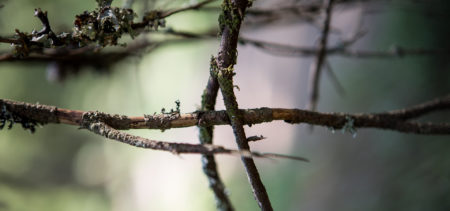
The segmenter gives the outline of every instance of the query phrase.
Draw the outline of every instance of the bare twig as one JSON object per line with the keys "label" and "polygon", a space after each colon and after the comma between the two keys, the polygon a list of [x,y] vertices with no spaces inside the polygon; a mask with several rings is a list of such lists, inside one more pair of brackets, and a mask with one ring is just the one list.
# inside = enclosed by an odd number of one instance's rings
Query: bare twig
{"label": "bare twig", "polygon": [[[348,48],[354,43],[362,37],[365,33],[356,33],[355,36],[348,40],[344,40],[341,44],[333,47],[326,47],[326,56],[338,56],[355,58],[370,59],[402,58],[408,56],[437,56],[441,55],[443,56],[450,55],[450,49],[438,49],[416,48],[408,48],[394,45],[390,48],[386,50],[355,50]],[[259,40],[253,39],[246,37],[240,37],[238,44],[245,45],[250,45],[260,49],[272,55],[287,57],[304,57],[317,56],[321,48],[311,47],[302,47],[283,44]],[[217,31],[213,31],[202,34],[174,30],[169,28],[169,29],[161,31],[163,33],[191,39],[201,39],[216,38]]]}
{"label": "bare twig", "polygon": [[337,77],[332,68],[329,62],[329,61],[326,60],[325,63],[325,67],[326,71],[328,74],[338,94],[342,95],[340,96],[345,96],[345,92],[346,93],[344,88]]}
{"label": "bare twig", "polygon": [[[353,50],[348,48],[349,44],[334,47],[330,47],[326,49],[326,56],[337,56],[357,58],[378,58],[382,59],[387,58],[402,58],[406,56],[423,56],[446,55],[450,55],[450,50],[442,49],[411,48],[408,48],[396,46],[393,47],[388,50],[381,50],[377,51],[371,50]],[[292,57],[303,57],[316,56],[320,50],[318,48],[310,47],[301,47],[270,42],[241,37],[240,40],[240,44],[247,45],[251,45],[273,55],[279,56]]]}
{"label": "bare twig", "polygon": [[326,55],[327,42],[329,30],[331,22],[331,13],[334,0],[326,0],[325,3],[325,18],[324,23],[323,30],[321,34],[319,46],[319,51],[317,55],[315,63],[311,66],[309,76],[308,85],[309,83],[308,92],[309,97],[308,102],[306,108],[309,110],[316,110],[318,97],[319,93],[320,75],[321,71]]}
{"label": "bare twig", "polygon": [[[142,21],[141,22],[133,23],[132,26],[133,29],[141,29],[146,27],[150,24],[155,21],[161,20],[175,14],[191,10],[195,10],[200,8],[216,0],[206,0],[196,4],[181,8],[164,11],[155,10],[146,12]],[[160,23],[156,23],[157,26]]]}
{"label": "bare twig", "polygon": [[163,13],[162,14],[162,18],[167,17],[171,15],[186,11],[191,10],[196,10],[206,5],[215,1],[217,0],[205,0],[196,4],[188,6],[181,8],[170,10]]}
{"label": "bare twig", "polygon": [[[423,116],[427,114],[441,111],[450,110],[450,95],[444,97],[435,99],[431,101],[408,108],[379,113],[358,113],[354,114],[346,113],[325,113],[296,109],[269,108],[247,109],[239,110],[242,115],[243,123],[248,125],[257,124],[279,120],[283,120],[290,123],[304,123],[321,126],[331,127],[337,129],[343,128],[349,117],[353,120],[353,126],[356,128],[371,128],[388,129],[407,133],[430,134],[450,134],[450,123],[421,123],[410,120]],[[113,115],[99,112],[97,113],[101,121],[114,128],[119,130],[136,129],[165,129],[198,126],[204,127],[218,125],[229,125],[230,121],[226,111],[207,111],[182,114],[175,116],[165,114],[130,117],[122,115]],[[80,126],[82,121],[82,117],[85,111],[64,109],[40,104],[32,104],[2,99],[0,99],[0,108],[23,118],[32,120],[41,124],[52,123],[59,123]]]}

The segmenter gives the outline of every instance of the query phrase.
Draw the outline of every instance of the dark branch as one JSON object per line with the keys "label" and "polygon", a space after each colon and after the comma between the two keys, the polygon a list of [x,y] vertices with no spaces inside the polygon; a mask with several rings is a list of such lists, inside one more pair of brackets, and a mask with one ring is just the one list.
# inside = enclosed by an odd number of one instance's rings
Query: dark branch
{"label": "dark branch", "polygon": [[[334,47],[330,47],[326,49],[326,56],[338,56],[356,58],[378,58],[382,59],[387,58],[402,58],[406,56],[423,56],[446,55],[450,55],[450,50],[443,49],[407,48],[403,47],[395,46],[388,50],[381,51],[361,50],[354,50],[347,48],[350,46],[347,44],[345,45],[341,45]],[[319,53],[319,48],[309,47],[301,47],[269,42],[265,41],[246,38],[240,37],[240,44],[245,45],[251,45],[273,55],[279,56],[292,57],[304,57],[315,56]]]}
{"label": "dark branch", "polygon": [[[278,120],[283,120],[289,123],[303,123],[340,129],[344,127],[350,117],[353,121],[354,128],[371,128],[388,129],[406,133],[429,134],[450,134],[450,123],[422,123],[411,121],[413,119],[418,118],[430,113],[435,113],[441,111],[450,110],[450,95],[441,98],[435,99],[431,101],[408,108],[378,113],[358,113],[354,114],[346,113],[325,113],[296,109],[269,108],[247,109],[239,110],[243,118],[243,124],[251,125]],[[101,117],[101,121],[114,128],[120,130],[135,129],[165,129],[198,126],[204,127],[218,125],[229,125],[230,121],[226,111],[208,111],[204,112],[197,112],[184,114],[180,114],[174,117],[169,114],[150,115],[131,117],[120,115],[114,115],[103,113],[98,113]],[[42,124],[51,123],[58,123],[81,126],[82,116],[86,111],[72,110],[37,104],[32,104],[8,100],[0,99],[0,108],[20,117],[34,121]]]}
{"label": "dark branch", "polygon": [[308,91],[309,96],[308,101],[306,108],[309,110],[316,110],[319,92],[320,76],[323,64],[325,60],[328,36],[331,22],[331,15],[333,3],[334,0],[326,0],[325,3],[325,17],[323,29],[320,39],[319,48],[315,63],[311,67],[309,75],[308,86],[309,84]]}
{"label": "dark branch", "polygon": [[[251,2],[244,0],[224,0],[222,6],[222,13],[219,18],[221,40],[220,47],[217,59],[212,59],[211,64],[211,73],[217,78],[223,98],[227,114],[230,120],[237,144],[239,150],[246,150],[250,151],[250,149],[243,126],[242,114],[238,107],[235,95],[233,82],[234,70],[233,68],[236,62],[237,52],[237,46],[241,24],[246,13],[246,9],[251,6]],[[241,159],[243,163],[255,198],[259,207],[263,210],[273,210],[271,203],[266,190],[263,184],[256,166],[252,158],[242,157]]]}
{"label": "dark branch", "polygon": [[182,8],[170,10],[163,13],[162,14],[163,19],[165,17],[166,17],[182,12],[190,10],[196,10],[203,7],[204,6],[217,0],[205,0],[193,5],[187,6]]}
{"label": "dark branch", "polygon": [[17,30],[14,38],[10,38],[0,37],[0,43],[7,43],[14,44],[15,50],[15,54],[4,54],[0,56],[0,61],[19,59],[25,58],[32,53],[41,54],[43,50],[56,48],[73,49],[82,48],[92,44],[101,46],[118,45],[118,40],[122,35],[127,34],[133,38],[146,28],[149,29],[153,28],[157,30],[159,26],[165,27],[165,18],[178,13],[186,11],[200,8],[214,0],[207,0],[191,6],[167,11],[162,11],[156,10],[148,12],[144,17],[141,22],[133,22],[135,16],[134,11],[128,8],[119,8],[110,6],[111,0],[98,0],[99,8],[93,11],[77,15],[74,22],[75,26],[73,31],[69,33],[61,33],[57,35],[52,31],[46,12],[44,12],[40,9],[35,9],[35,16],[39,18],[44,27],[38,32],[34,32],[30,34],[21,32]]}
{"label": "dark branch", "polygon": [[[222,154],[238,155],[246,157],[277,158],[283,158],[301,161],[308,162],[308,159],[300,157],[268,153],[251,152],[247,151],[227,149],[221,146],[202,144],[196,144],[180,143],[168,142],[153,140],[129,134],[121,132],[100,121],[95,120],[96,112],[88,112],[83,115],[82,129],[86,129],[94,133],[105,137],[109,139],[114,140],[137,147],[162,151],[167,151],[176,154],[203,154],[205,155]],[[91,119],[93,115],[95,119]]]}
{"label": "dark branch", "polygon": [[[216,200],[216,204],[218,209],[224,211],[230,211],[234,209],[228,196],[224,185],[219,175],[214,156],[212,155],[202,155],[202,163],[203,171],[208,178],[210,188],[213,190]],[[206,112],[214,110],[219,87],[219,84],[216,77],[210,76],[208,80],[207,85],[204,91],[202,96],[201,107],[201,112]],[[213,134],[214,126],[199,126],[199,140],[201,144],[213,144]]]}

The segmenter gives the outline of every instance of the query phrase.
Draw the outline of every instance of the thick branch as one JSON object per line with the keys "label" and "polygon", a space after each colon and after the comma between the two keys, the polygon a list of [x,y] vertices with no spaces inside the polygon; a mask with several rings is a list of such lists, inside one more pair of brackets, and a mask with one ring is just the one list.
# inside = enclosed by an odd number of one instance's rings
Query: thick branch
{"label": "thick branch", "polygon": [[[104,137],[137,147],[171,152],[177,154],[183,153],[208,155],[219,154],[234,154],[242,157],[285,158],[308,162],[306,158],[300,157],[269,153],[250,152],[249,150],[237,150],[227,149],[223,147],[209,144],[197,144],[179,143],[159,141],[149,139],[121,132],[105,123],[107,119],[105,114],[98,112],[83,112],[80,123],[80,129],[88,129],[88,130]],[[36,109],[40,110],[41,114],[37,113],[32,114],[29,118],[38,118],[42,121],[37,122],[32,119],[28,119],[25,115],[21,116],[17,115],[21,112],[12,112],[9,105],[4,103],[2,99],[0,102],[1,111],[0,116],[0,130],[9,122],[9,128],[11,128],[13,123],[21,123],[24,128],[27,129],[33,128],[32,133],[34,130],[34,126],[38,123],[42,124],[54,122],[58,122],[56,115],[58,112],[56,108],[57,107],[36,105]],[[29,112],[34,109],[24,110],[28,105],[20,106],[20,105],[15,108],[19,110],[22,106],[22,112]],[[119,118],[125,118],[123,115]]]}
{"label": "thick branch", "polygon": [[[243,124],[249,125],[256,124],[278,120],[283,120],[290,123],[304,123],[321,126],[332,127],[336,129],[341,129],[348,121],[350,117],[354,122],[353,126],[356,128],[371,128],[388,129],[407,133],[430,134],[450,134],[450,123],[421,123],[410,120],[427,114],[446,110],[450,110],[450,95],[408,108],[379,113],[359,113],[355,114],[343,113],[323,113],[297,109],[269,108],[247,109],[238,110],[242,114]],[[226,111],[209,111],[205,112],[198,112],[175,115],[162,114],[130,117],[122,115],[112,115],[103,113],[99,113],[101,120],[113,128],[121,130],[132,129],[165,129],[198,126],[229,125],[230,122]],[[36,104],[32,104],[0,99],[0,108],[19,116],[44,124],[47,123],[58,123],[81,126],[82,115],[86,112],[85,111],[64,109],[51,106]]]}
{"label": "thick branch", "polygon": [[[236,62],[237,52],[237,45],[241,24],[248,6],[250,6],[251,2],[244,0],[224,0],[222,7],[222,13],[219,18],[221,34],[221,42],[217,60],[213,60],[211,69],[213,73],[217,78],[224,101],[227,113],[231,123],[238,147],[241,150],[250,150],[243,126],[243,121],[241,112],[238,108],[238,105],[234,93],[233,76],[234,74],[233,67]],[[256,200],[259,207],[263,210],[273,210],[272,206],[253,159],[248,157],[242,157],[241,159],[243,163]]]}

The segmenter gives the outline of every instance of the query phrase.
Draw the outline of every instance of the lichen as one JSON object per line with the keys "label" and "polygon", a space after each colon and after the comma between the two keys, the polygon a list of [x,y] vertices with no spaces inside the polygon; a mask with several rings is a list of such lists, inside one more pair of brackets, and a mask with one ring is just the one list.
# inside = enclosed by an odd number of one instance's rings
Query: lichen
{"label": "lichen", "polygon": [[130,9],[126,9],[115,7],[105,6],[90,12],[85,11],[84,13],[77,15],[74,23],[74,27],[72,35],[72,38],[78,40],[78,47],[84,46],[92,42],[97,42],[101,46],[114,45],[118,45],[118,39],[125,33],[129,33],[133,39],[137,34],[132,28],[133,20],[137,15]]}
{"label": "lichen", "polygon": [[36,121],[22,116],[8,110],[6,106],[6,105],[1,102],[0,101],[1,106],[0,115],[0,130],[4,128],[4,126],[8,124],[8,129],[10,129],[13,127],[14,123],[19,123],[21,124],[23,129],[28,130],[32,133],[36,132],[35,131],[35,128],[39,123]]}
{"label": "lichen", "polygon": [[88,111],[90,112],[85,112],[82,117],[82,120],[81,127],[87,127],[91,124],[97,122],[102,122],[108,125],[113,128],[122,130],[126,129],[130,129],[129,128],[131,124],[131,119],[124,115],[112,115],[105,113],[97,111]]}
{"label": "lichen", "polygon": [[349,116],[345,116],[345,119],[346,121],[341,130],[343,134],[347,132],[351,134],[353,138],[355,138],[357,134],[357,131],[354,125],[354,120],[353,118]]}
{"label": "lichen", "polygon": [[233,65],[228,66],[230,67],[220,69],[217,73],[217,78],[219,82],[221,89],[222,94],[224,98],[225,105],[227,109],[227,113],[230,118],[230,121],[235,121],[235,119],[242,119],[242,116],[238,109],[236,99],[233,88],[234,88],[233,81],[233,77],[235,74],[234,70]]}
{"label": "lichen", "polygon": [[181,117],[180,104],[181,104],[179,100],[175,101],[176,106],[175,110],[171,108],[170,112],[166,112],[166,109],[164,108],[161,109],[161,114],[157,115],[156,112],[152,115],[150,115],[144,114],[144,116],[145,124],[150,128],[156,127],[160,129],[163,133],[166,129],[170,129],[172,127],[171,124],[172,121],[177,119]]}
{"label": "lichen", "polygon": [[230,0],[224,0],[222,4],[222,11],[220,15],[218,20],[219,22],[219,36],[221,36],[226,27],[230,30],[230,33],[239,29],[243,16]]}
{"label": "lichen", "polygon": [[[99,46],[119,45],[118,41],[124,34],[128,34],[133,38],[137,36],[138,32],[133,29],[134,19],[138,15],[132,10],[127,8],[111,7],[111,0],[97,0],[99,7],[92,11],[87,11],[75,16],[74,26],[71,33],[62,33],[56,34],[50,29],[50,25],[47,18],[47,12],[37,9],[35,11],[35,15],[40,19],[43,24],[42,30],[28,33],[17,30],[15,36],[18,41],[13,44],[14,49],[13,53],[16,57],[21,58],[28,56],[31,52],[40,51],[44,48],[69,47],[74,48],[83,47],[95,43]],[[164,21],[159,19],[158,26],[164,26]]]}
{"label": "lichen", "polygon": [[214,127],[200,127],[199,130],[199,139],[201,144],[212,144],[212,128]]}

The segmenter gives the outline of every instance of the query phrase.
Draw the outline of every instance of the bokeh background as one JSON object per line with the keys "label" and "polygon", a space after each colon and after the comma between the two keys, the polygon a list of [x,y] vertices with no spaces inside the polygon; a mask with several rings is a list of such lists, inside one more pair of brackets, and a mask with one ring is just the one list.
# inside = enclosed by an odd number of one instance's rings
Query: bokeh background
{"label": "bokeh background", "polygon": [[[427,136],[372,129],[358,130],[355,138],[350,134],[334,133],[326,128],[316,127],[311,131],[307,125],[291,125],[280,121],[245,128],[248,135],[264,135],[268,139],[250,144],[253,150],[303,156],[311,159],[310,163],[282,160],[257,159],[256,162],[275,210],[450,210],[450,136]],[[140,149],[105,139],[73,126],[61,125],[46,125],[32,134],[17,126],[12,129],[0,131],[0,210],[96,210],[215,210],[214,197],[202,172],[199,155],[174,155],[169,153]],[[200,97],[208,78],[210,56],[217,54],[218,39],[164,45],[140,57],[126,59],[100,75],[93,69],[87,69],[63,81],[49,81],[47,74],[48,64],[0,63],[0,98],[52,105],[64,108],[100,111],[134,116],[158,112],[163,108],[175,108],[174,100],[180,100],[182,113],[195,111],[200,106]],[[344,97],[338,93],[328,75],[323,72],[318,110],[326,112],[378,112],[406,107],[448,94],[450,90],[449,54],[428,56],[410,56],[382,59],[358,59],[332,56],[328,58],[334,72],[346,91]],[[360,29],[368,33],[350,48],[364,50],[388,50],[395,45],[407,48],[450,49],[448,20],[450,20],[450,5],[446,0],[423,1],[403,0],[393,1],[362,2],[348,6],[337,6],[333,12],[332,25],[339,33],[333,33],[330,38],[331,46],[351,37]],[[241,88],[236,93],[240,108],[272,107],[304,108],[307,96],[308,70],[315,57],[276,57],[246,44],[240,47],[235,83]],[[74,16],[97,6],[94,0],[27,1],[23,0],[8,0],[0,10],[0,36],[11,35],[16,28],[29,32],[41,29],[41,23],[33,16],[34,8],[47,10],[54,31],[71,30]],[[246,37],[297,46],[315,46],[320,29],[307,23],[293,20],[262,27],[244,27],[242,33]],[[239,157],[220,154],[217,158],[220,173],[229,191],[231,199],[237,210],[258,210]],[[167,26],[175,29],[201,33],[217,26],[218,13],[193,11],[173,16],[167,19]],[[165,130],[133,130],[129,133],[160,140],[197,143],[198,129],[191,128]],[[217,126],[214,143],[235,149],[234,138],[230,126]],[[150,7],[161,9],[176,8],[196,1],[162,1],[158,3],[150,2]],[[450,112],[441,112],[420,119],[426,121],[450,122]],[[269,8],[287,5],[292,1],[261,1],[255,1],[255,6]],[[141,18],[144,1],[137,1],[133,7]],[[10,50],[9,45],[1,44],[0,49],[4,51]],[[220,94],[217,109],[224,109]],[[151,33],[146,36],[151,42],[153,37]],[[119,6],[124,2],[114,1]]]}

